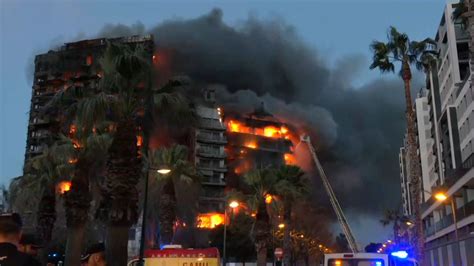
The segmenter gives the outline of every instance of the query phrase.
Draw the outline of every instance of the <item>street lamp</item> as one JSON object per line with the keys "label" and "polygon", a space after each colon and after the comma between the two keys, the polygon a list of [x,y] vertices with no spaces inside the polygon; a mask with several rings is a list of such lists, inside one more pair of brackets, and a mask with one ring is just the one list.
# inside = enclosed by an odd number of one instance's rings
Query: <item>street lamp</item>
{"label": "street lamp", "polygon": [[146,218],[148,197],[148,195],[149,172],[153,170],[160,174],[165,175],[170,174],[171,170],[168,166],[162,165],[160,167],[156,168],[148,167],[146,176],[145,177],[145,184],[144,201],[143,206],[142,223],[141,234],[140,249],[139,254],[138,265],[145,266],[144,259],[145,237],[146,222]]}
{"label": "street lamp", "polygon": [[449,197],[443,192],[437,192],[434,196],[434,198],[438,201],[442,202],[446,200]]}
{"label": "street lamp", "polygon": [[[227,220],[226,222],[227,216],[227,206],[225,206],[224,215],[224,230],[223,249],[223,256],[222,260],[223,262],[223,266],[227,265],[226,264],[226,244],[227,226]],[[232,210],[232,211],[240,205],[238,201],[232,200],[228,205]]]}
{"label": "street lamp", "polygon": [[278,226],[278,228],[282,229],[285,228],[285,224],[284,223],[280,223]]}
{"label": "street lamp", "polygon": [[[451,198],[451,209],[453,217],[453,221],[455,230],[455,238],[458,248],[459,262],[462,263],[462,261],[460,247],[458,232],[457,218],[456,213],[456,209],[457,209],[455,204],[456,204],[454,195],[452,195]],[[445,194],[447,193],[441,192],[437,192],[434,196],[436,200],[440,202],[444,202],[447,198],[448,200],[448,195]]]}

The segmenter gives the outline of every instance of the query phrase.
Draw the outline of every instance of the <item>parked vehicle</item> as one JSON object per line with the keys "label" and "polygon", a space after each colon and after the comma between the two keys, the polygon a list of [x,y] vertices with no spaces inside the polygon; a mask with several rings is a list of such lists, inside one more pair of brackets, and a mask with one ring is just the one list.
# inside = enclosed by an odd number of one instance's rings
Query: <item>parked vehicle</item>
{"label": "parked vehicle", "polygon": [[324,266],[416,266],[418,265],[414,259],[408,257],[407,253],[403,251],[397,251],[399,252],[394,252],[390,255],[386,254],[370,253],[343,253],[325,254],[324,261]]}

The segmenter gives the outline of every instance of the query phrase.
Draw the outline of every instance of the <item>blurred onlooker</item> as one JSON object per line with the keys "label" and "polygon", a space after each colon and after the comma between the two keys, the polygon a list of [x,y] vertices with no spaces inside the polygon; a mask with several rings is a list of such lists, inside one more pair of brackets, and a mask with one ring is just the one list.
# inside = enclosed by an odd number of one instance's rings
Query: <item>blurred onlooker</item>
{"label": "blurred onlooker", "polygon": [[105,246],[102,242],[97,244],[91,245],[86,251],[86,253],[82,256],[81,261],[81,265],[94,266],[106,266],[105,250]]}
{"label": "blurred onlooker", "polygon": [[32,256],[35,257],[38,255],[38,251],[41,247],[42,249],[41,241],[33,234],[23,234],[20,240],[19,244],[19,250]]}
{"label": "blurred onlooker", "polygon": [[18,248],[21,236],[22,221],[19,215],[15,213],[10,214],[4,214],[0,215],[0,266],[35,266],[42,265],[31,256],[18,250]]}

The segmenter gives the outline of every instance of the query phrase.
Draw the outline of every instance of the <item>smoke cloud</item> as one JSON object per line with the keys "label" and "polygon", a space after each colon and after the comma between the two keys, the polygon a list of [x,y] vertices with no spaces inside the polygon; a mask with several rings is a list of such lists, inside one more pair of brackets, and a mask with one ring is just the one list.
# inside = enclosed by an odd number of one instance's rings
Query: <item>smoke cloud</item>
{"label": "smoke cloud", "polygon": [[[147,30],[139,23],[130,27],[123,25],[108,25],[100,32],[99,37],[117,37],[125,35],[150,33],[154,35],[159,62],[157,69],[163,75],[186,74],[199,84],[222,84],[223,88],[217,90],[219,101],[228,109],[251,110],[264,101],[268,110],[284,120],[306,130],[314,136],[319,154],[343,207],[349,208],[354,212],[380,216],[383,209],[398,207],[400,202],[398,156],[405,126],[404,113],[403,83],[397,79],[379,79],[359,87],[352,86],[354,79],[368,71],[367,59],[360,55],[348,56],[337,61],[331,66],[323,60],[316,50],[308,46],[298,35],[294,29],[281,20],[260,20],[252,16],[237,26],[230,26],[223,22],[223,12],[215,8],[209,13],[194,19],[183,20],[177,19],[169,20]],[[316,193],[315,198],[327,202],[326,193]],[[317,188],[321,186],[316,175],[315,182]],[[411,87],[419,88],[417,79]]]}

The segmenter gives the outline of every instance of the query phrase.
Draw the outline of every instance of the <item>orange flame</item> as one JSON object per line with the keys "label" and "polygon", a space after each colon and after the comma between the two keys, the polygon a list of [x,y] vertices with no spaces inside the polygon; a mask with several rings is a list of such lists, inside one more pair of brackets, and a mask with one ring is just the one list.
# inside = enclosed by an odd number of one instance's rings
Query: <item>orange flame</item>
{"label": "orange flame", "polygon": [[284,159],[286,164],[289,165],[295,165],[296,163],[296,159],[294,155],[290,153],[286,153],[285,155],[284,153]]}
{"label": "orange flame", "polygon": [[272,138],[281,138],[290,139],[290,133],[287,127],[286,126],[282,126],[279,128],[275,126],[268,126],[261,128],[253,128],[246,126],[240,122],[235,120],[229,120],[228,124],[227,122],[228,127],[228,131],[232,132],[243,133],[251,134],[261,136]]}
{"label": "orange flame", "polygon": [[75,134],[77,132],[77,128],[76,125],[72,124],[71,124],[69,129],[69,133],[71,134]]}
{"label": "orange flame", "polygon": [[273,200],[273,196],[269,194],[268,193],[265,197],[265,203],[270,204]]}
{"label": "orange flame", "polygon": [[252,149],[256,149],[258,147],[256,141],[249,141],[245,143],[244,146]]}
{"label": "orange flame", "polygon": [[200,228],[212,229],[219,225],[225,224],[224,223],[225,219],[224,218],[224,214],[218,213],[205,213],[203,214],[199,214],[197,218],[197,227]]}
{"label": "orange flame", "polygon": [[62,195],[63,194],[66,192],[70,191],[71,187],[71,182],[69,181],[61,181],[63,182],[59,182],[57,187],[58,193]]}
{"label": "orange flame", "polygon": [[82,147],[81,143],[77,140],[76,139],[72,139],[73,145],[74,148],[77,149],[82,148]]}
{"label": "orange flame", "polygon": [[137,136],[137,141],[136,145],[137,147],[141,147],[143,143],[143,137],[140,135]]}
{"label": "orange flame", "polygon": [[73,164],[77,163],[78,159],[76,158],[70,158],[68,161],[68,163]]}

